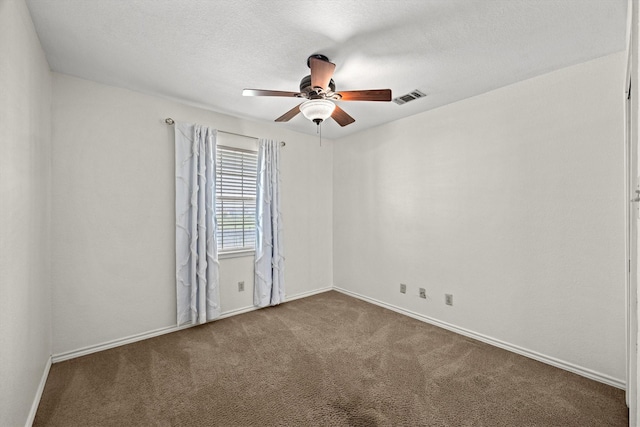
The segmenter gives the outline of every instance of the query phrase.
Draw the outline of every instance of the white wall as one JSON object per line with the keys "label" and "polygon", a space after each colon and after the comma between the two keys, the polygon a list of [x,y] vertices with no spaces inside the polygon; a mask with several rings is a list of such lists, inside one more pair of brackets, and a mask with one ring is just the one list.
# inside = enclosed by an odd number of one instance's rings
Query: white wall
{"label": "white wall", "polygon": [[[158,329],[175,325],[175,262],[174,147],[173,128],[162,121],[166,118],[210,125],[225,131],[284,140],[288,143],[282,152],[283,211],[286,266],[285,277],[287,297],[332,286],[332,143],[326,140],[320,148],[317,138],[288,131],[277,125],[256,123],[113,87],[54,73],[52,118],[53,166],[52,239],[53,285],[53,354],[59,354]],[[252,305],[253,267],[252,258],[221,259],[221,304],[224,313]],[[245,293],[237,293],[237,281],[245,281]]]}
{"label": "white wall", "polygon": [[0,417],[0,426],[24,425],[28,417],[51,353],[51,330],[49,238],[50,174],[50,125],[51,79],[49,69],[26,6],[23,0],[0,0]]}
{"label": "white wall", "polygon": [[[335,141],[334,150],[334,285],[507,343],[590,370],[623,384],[625,376],[625,362],[624,109],[625,53],[620,53],[568,68]],[[454,294],[454,306],[444,305],[444,293]],[[428,300],[418,298],[418,287],[426,288]],[[399,283],[408,284],[408,294],[399,294]]]}

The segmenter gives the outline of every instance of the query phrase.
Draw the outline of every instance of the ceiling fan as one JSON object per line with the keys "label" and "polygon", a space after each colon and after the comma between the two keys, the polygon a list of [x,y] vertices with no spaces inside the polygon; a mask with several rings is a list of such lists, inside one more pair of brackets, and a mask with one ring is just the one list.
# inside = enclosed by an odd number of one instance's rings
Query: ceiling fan
{"label": "ceiling fan", "polygon": [[392,97],[390,89],[361,90],[336,92],[334,82],[332,78],[336,65],[330,62],[326,56],[319,54],[309,56],[307,63],[312,73],[301,80],[299,92],[252,89],[243,89],[243,96],[272,96],[302,98],[307,99],[276,119],[275,122],[287,122],[301,112],[304,116],[318,125],[326,119],[330,117],[343,127],[352,123],[356,120],[338,106],[333,101],[391,101]]}

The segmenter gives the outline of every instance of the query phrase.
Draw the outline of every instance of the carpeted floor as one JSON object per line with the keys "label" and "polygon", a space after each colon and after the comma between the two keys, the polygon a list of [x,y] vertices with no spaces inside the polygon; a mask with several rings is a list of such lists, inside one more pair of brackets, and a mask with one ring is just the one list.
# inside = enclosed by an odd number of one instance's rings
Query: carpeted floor
{"label": "carpeted floor", "polygon": [[628,426],[628,415],[623,391],[467,338],[333,291],[271,307],[52,365],[34,426],[456,426]]}

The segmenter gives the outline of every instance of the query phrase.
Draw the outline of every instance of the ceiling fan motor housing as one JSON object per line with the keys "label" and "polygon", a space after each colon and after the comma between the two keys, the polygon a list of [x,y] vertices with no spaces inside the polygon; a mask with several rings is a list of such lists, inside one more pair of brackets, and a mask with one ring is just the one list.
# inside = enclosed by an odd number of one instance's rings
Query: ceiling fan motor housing
{"label": "ceiling fan motor housing", "polygon": [[[314,89],[311,85],[311,75],[307,75],[301,80],[300,85],[300,92],[306,94],[310,96],[319,95],[318,91]],[[331,79],[327,88],[327,92],[335,92],[335,83],[333,79]]]}

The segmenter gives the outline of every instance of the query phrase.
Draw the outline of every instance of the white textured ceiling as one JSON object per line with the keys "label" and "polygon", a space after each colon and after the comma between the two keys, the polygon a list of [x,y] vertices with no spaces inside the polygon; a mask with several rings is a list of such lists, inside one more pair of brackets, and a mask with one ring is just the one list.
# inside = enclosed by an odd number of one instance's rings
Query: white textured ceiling
{"label": "white textured ceiling", "polygon": [[[531,77],[625,49],[627,0],[343,0],[339,1],[280,0],[26,0],[52,71],[173,99],[232,115],[271,122],[301,101],[292,98],[242,97],[242,88],[297,91],[300,79],[309,73],[306,63],[308,55],[321,52],[337,65],[334,77],[337,91],[390,88],[395,98],[417,88],[429,96],[401,106],[391,102],[340,102],[340,106],[357,120],[343,129],[330,119],[323,126],[323,136],[335,138],[473,96]],[[315,125],[300,114],[289,122],[276,125],[315,135]]]}

